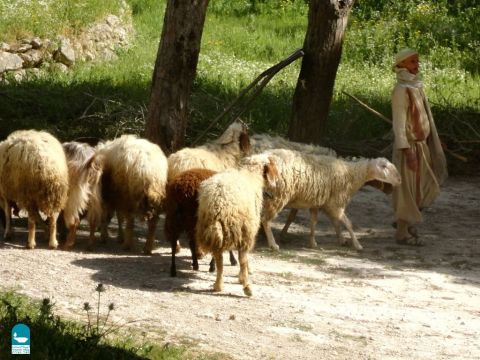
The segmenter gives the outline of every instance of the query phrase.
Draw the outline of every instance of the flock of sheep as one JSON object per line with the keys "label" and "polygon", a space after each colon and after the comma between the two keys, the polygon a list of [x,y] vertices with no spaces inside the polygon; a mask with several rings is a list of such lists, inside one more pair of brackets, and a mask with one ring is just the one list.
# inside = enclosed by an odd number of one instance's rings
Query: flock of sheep
{"label": "flock of sheep", "polygon": [[90,228],[88,248],[93,249],[95,245],[95,232],[99,227],[102,241],[106,241],[109,236],[107,229],[111,218],[116,214],[118,221],[118,237],[127,251],[135,247],[133,232],[135,218],[144,219],[149,227],[143,253],[152,254],[159,214],[165,212],[165,236],[172,249],[171,275],[176,276],[175,255],[179,249],[179,236],[184,231],[188,235],[194,269],[198,271],[198,257],[205,253],[213,254],[210,270],[218,269],[214,290],[223,290],[223,251],[230,251],[230,262],[237,264],[232,251],[237,249],[240,266],[239,279],[245,294],[250,296],[248,253],[254,246],[258,229],[262,225],[270,247],[275,250],[279,248],[272,234],[270,223],[284,207],[292,209],[283,232],[287,230],[298,209],[309,209],[311,214],[310,247],[316,247],[315,227],[318,209],[323,210],[333,224],[339,241],[343,245],[348,241],[341,232],[343,224],[349,232],[351,244],[358,250],[363,249],[356,237],[345,211],[350,199],[362,186],[371,185],[387,193],[400,183],[400,177],[394,165],[384,158],[370,159],[341,159],[331,149],[292,142],[281,138],[264,135],[249,135],[247,126],[238,120],[230,125],[218,139],[195,148],[185,148],[167,157],[157,145],[132,135],[125,135],[113,140],[96,144],[74,141],[61,144],[55,137],[44,131],[22,130],[12,133],[0,145],[0,217],[5,228],[4,239],[12,238],[12,211],[25,210],[28,214],[28,234],[27,249],[35,248],[35,229],[37,222],[46,226],[51,250],[58,247],[57,230],[66,237],[61,248],[70,249],[75,245],[76,231],[83,217],[87,218]]}

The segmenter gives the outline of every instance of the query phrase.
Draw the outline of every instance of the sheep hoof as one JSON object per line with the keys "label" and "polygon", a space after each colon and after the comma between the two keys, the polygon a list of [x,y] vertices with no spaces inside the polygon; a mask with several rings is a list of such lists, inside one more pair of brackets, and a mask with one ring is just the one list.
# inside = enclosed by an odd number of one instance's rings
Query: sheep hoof
{"label": "sheep hoof", "polygon": [[146,255],[152,255],[152,250],[145,247],[143,249],[143,253]]}
{"label": "sheep hoof", "polygon": [[58,248],[58,244],[49,244],[49,248],[50,250],[54,250]]}
{"label": "sheep hoof", "polygon": [[274,244],[270,245],[270,249],[274,251],[279,251],[279,244],[278,246],[275,242]]}
{"label": "sheep hoof", "polygon": [[72,250],[72,249],[74,245],[74,244],[69,243],[65,243],[62,247],[61,245],[61,250],[68,251]]}
{"label": "sheep hoof", "polygon": [[198,271],[199,269],[199,265],[197,264],[193,264],[192,266],[193,270]]}
{"label": "sheep hoof", "polygon": [[251,296],[253,295],[252,291],[249,285],[248,285],[244,287],[243,290],[245,295],[250,297]]}
{"label": "sheep hoof", "polygon": [[176,245],[175,252],[175,254],[178,254],[181,250],[181,246],[178,242]]}
{"label": "sheep hoof", "polygon": [[219,284],[215,283],[214,286],[213,291],[215,292],[219,292],[223,291],[223,284]]}
{"label": "sheep hoof", "polygon": [[309,244],[309,248],[313,248],[312,249],[319,247],[318,246],[316,242],[315,240],[314,242],[310,242]]}
{"label": "sheep hoof", "polygon": [[28,244],[27,242],[26,249],[33,250],[35,248],[35,244]]}
{"label": "sheep hoof", "polygon": [[354,245],[355,249],[358,251],[362,251],[363,249],[363,248],[359,243],[358,245]]}
{"label": "sheep hoof", "polygon": [[11,232],[7,233],[4,236],[4,241],[12,241],[13,239],[13,233]]}

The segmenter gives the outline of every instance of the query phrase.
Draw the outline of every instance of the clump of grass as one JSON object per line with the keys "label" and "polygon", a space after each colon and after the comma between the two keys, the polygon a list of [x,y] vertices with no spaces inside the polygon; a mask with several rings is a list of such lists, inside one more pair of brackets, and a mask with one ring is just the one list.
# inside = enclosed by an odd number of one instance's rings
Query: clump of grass
{"label": "clump of grass", "polygon": [[109,322],[109,315],[115,308],[114,303],[109,303],[106,316],[101,315],[101,294],[106,290],[103,285],[99,284],[96,289],[98,296],[94,311],[88,302],[84,304],[84,310],[87,314],[87,324],[81,324],[71,321],[65,320],[54,314],[54,304],[48,299],[44,299],[39,303],[13,292],[9,292],[0,294],[0,358],[5,359],[10,358],[11,330],[14,325],[21,322],[29,326],[31,333],[31,350],[32,358],[41,359],[141,359],[149,358],[167,359],[183,359],[187,348],[169,345],[163,347],[147,343],[143,341],[139,344],[139,340],[121,336],[119,331],[122,326]]}

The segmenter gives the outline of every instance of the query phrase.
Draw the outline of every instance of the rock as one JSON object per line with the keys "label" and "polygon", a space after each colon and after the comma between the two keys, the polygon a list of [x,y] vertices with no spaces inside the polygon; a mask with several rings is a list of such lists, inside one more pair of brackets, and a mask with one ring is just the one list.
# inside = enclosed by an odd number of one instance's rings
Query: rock
{"label": "rock", "polygon": [[27,70],[21,69],[13,72],[13,78],[18,84],[18,82],[22,82],[26,77],[27,76],[26,71]]}
{"label": "rock", "polygon": [[42,47],[43,45],[43,43],[41,39],[37,37],[35,37],[30,40],[30,44],[32,45],[33,49],[38,49]]}
{"label": "rock", "polygon": [[42,51],[33,49],[30,50],[24,53],[19,54],[19,55],[23,60],[24,61],[23,66],[25,68],[35,67],[41,64],[43,60],[43,55]]}
{"label": "rock", "polygon": [[50,66],[51,68],[59,71],[64,73],[68,71],[68,66],[62,63],[55,63]]}
{"label": "rock", "polygon": [[8,70],[17,70],[22,68],[23,62],[22,58],[16,54],[0,51],[0,73],[1,73]]}
{"label": "rock", "polygon": [[10,45],[6,43],[2,42],[0,42],[0,51],[6,51],[6,52],[10,51]]}
{"label": "rock", "polygon": [[73,65],[75,61],[75,54],[70,42],[70,40],[65,38],[62,38],[60,42],[60,46],[54,54],[54,60],[63,64],[69,66]]}
{"label": "rock", "polygon": [[14,44],[10,46],[10,51],[13,52],[19,53],[23,53],[31,49],[32,49],[32,45],[23,43],[21,44]]}

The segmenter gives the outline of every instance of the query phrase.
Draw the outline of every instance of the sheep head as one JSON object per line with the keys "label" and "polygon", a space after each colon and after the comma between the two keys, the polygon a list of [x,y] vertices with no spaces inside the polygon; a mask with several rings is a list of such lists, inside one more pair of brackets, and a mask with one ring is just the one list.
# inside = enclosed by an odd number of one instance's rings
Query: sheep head
{"label": "sheep head", "polygon": [[245,156],[249,155],[251,150],[250,137],[249,139],[248,126],[244,122],[240,120],[235,120],[215,142],[219,144],[224,145],[230,144],[234,142],[238,142],[239,149],[243,154]]}
{"label": "sheep head", "polygon": [[390,184],[395,187],[401,184],[401,177],[399,173],[394,164],[384,158],[377,158],[369,160],[367,170],[367,182],[373,180],[377,180],[386,183]]}
{"label": "sheep head", "polygon": [[270,188],[276,187],[277,180],[279,179],[279,172],[274,160],[273,157],[269,156],[266,154],[257,154],[244,158],[241,163],[243,167],[253,172],[262,174],[264,180],[266,185]]}

